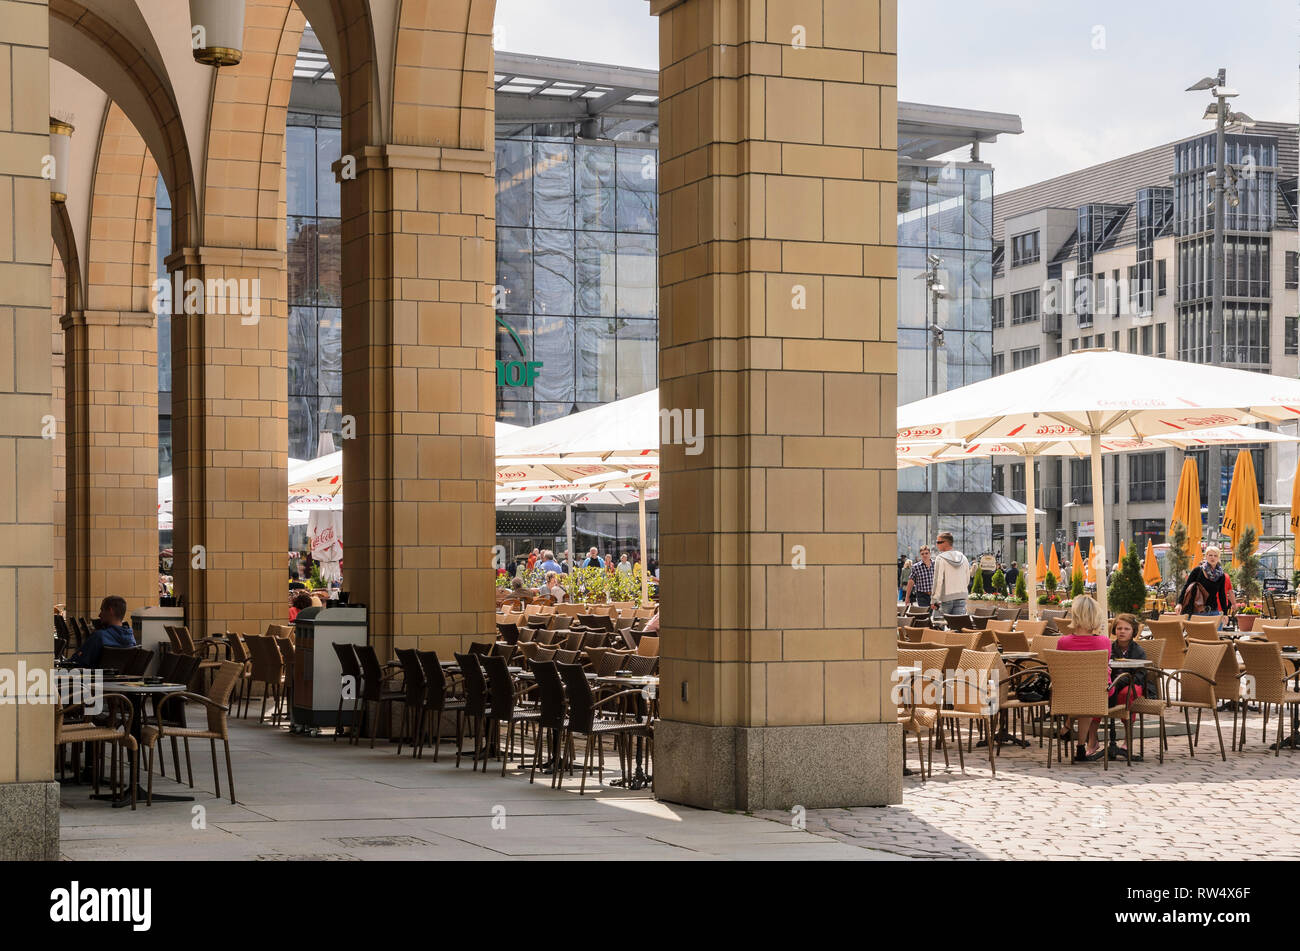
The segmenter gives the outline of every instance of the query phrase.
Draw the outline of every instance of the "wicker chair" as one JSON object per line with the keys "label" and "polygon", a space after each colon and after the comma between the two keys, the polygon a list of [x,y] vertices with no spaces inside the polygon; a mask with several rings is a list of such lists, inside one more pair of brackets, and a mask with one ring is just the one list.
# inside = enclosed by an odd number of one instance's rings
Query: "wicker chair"
{"label": "wicker chair", "polygon": [[[101,726],[91,722],[64,722],[68,717],[85,711],[83,703],[66,706],[57,703],[55,711],[55,748],[73,744],[87,744],[88,756],[92,764],[93,788],[95,794],[99,793],[100,785],[102,752],[105,744],[113,748],[110,762],[110,787],[115,795],[121,787],[127,761],[131,764],[130,786],[132,810],[137,808],[138,771],[137,742],[131,731],[133,708],[129,700],[121,694],[105,693],[101,698],[109,716],[108,722]],[[119,758],[119,746],[123,752]]]}
{"label": "wicker chair", "polygon": [[1009,620],[1014,621],[1018,619],[1020,615],[1020,609],[1017,607],[1002,607],[995,610],[995,619],[1004,620]]}
{"label": "wicker chair", "polygon": [[975,649],[980,638],[980,632],[974,631],[961,631],[949,630],[942,633],[942,639],[945,644],[952,646],[959,646],[965,649],[971,650]]}
{"label": "wicker chair", "polygon": [[[921,779],[925,781],[929,772],[932,776],[934,735],[938,723],[942,697],[943,667],[948,653],[942,648],[924,650],[899,648],[898,659],[900,666],[920,667],[920,674],[912,678],[900,691],[902,702],[899,706],[898,721],[903,731],[904,760],[906,760],[906,734],[916,734]],[[949,763],[946,745],[943,749],[946,767]],[[921,747],[922,733],[926,738],[925,750]]]}
{"label": "wicker chair", "polygon": [[[1162,640],[1165,645],[1161,662],[1161,666],[1165,669],[1179,670],[1183,665],[1186,649],[1185,641],[1182,630],[1182,620],[1170,621],[1147,621],[1147,626],[1151,632],[1152,638]],[[1217,635],[1212,634],[1210,639],[1214,639]]]}
{"label": "wicker chair", "polygon": [[950,615],[944,614],[944,621],[948,631],[957,632],[976,629],[973,619],[968,614],[956,615]]}
{"label": "wicker chair", "polygon": [[1021,619],[1016,621],[1013,629],[1020,632],[1031,638],[1042,635],[1046,632],[1048,622],[1044,620],[1040,620],[1034,621]]}
{"label": "wicker chair", "polygon": [[1190,708],[1196,708],[1198,714],[1194,737],[1189,724],[1189,747],[1194,757],[1194,746],[1199,743],[1200,722],[1204,710],[1209,708],[1213,712],[1220,741],[1221,758],[1225,760],[1218,714],[1218,705],[1222,700],[1231,701],[1233,710],[1232,749],[1236,749],[1237,708],[1241,700],[1241,672],[1238,666],[1235,648],[1229,643],[1218,640],[1200,640],[1189,637],[1183,668],[1167,676],[1180,684],[1180,699],[1169,701],[1169,705],[1183,708],[1186,720]]}
{"label": "wicker chair", "polygon": [[[1285,671],[1280,645],[1273,641],[1260,642],[1241,640],[1236,645],[1245,663],[1245,699],[1252,699],[1262,704],[1264,708],[1263,742],[1267,740],[1267,722],[1269,706],[1278,705],[1278,725],[1275,755],[1280,755],[1286,706],[1300,705],[1300,691],[1291,682],[1300,676],[1300,670],[1288,675]],[[1245,741],[1245,723],[1244,717],[1240,742],[1243,749]]]}
{"label": "wicker chair", "polygon": [[964,755],[960,738],[960,725],[964,722],[971,724],[979,722],[987,729],[989,762],[993,775],[996,776],[994,732],[998,708],[998,697],[990,688],[990,683],[999,660],[996,651],[982,651],[965,649],[961,653],[954,671],[944,679],[945,698],[949,703],[938,713],[941,719],[953,724],[961,769],[964,775]]}
{"label": "wicker chair", "polygon": [[651,676],[657,674],[660,658],[656,656],[626,655],[624,659],[624,666],[632,676]]}
{"label": "wicker chair", "polygon": [[370,748],[374,749],[374,743],[378,730],[379,712],[386,709],[390,711],[393,702],[405,702],[406,696],[404,689],[386,689],[384,673],[373,645],[367,644],[354,644],[353,648],[360,666],[362,677],[360,688],[360,697],[363,716],[371,710],[373,704],[377,714],[371,717]]}
{"label": "wicker chair", "polygon": [[1146,679],[1147,689],[1143,697],[1134,697],[1130,704],[1131,712],[1138,717],[1139,754],[1144,757],[1145,753],[1144,736],[1144,728],[1145,716],[1149,715],[1158,717],[1160,731],[1158,746],[1158,759],[1163,764],[1163,755],[1168,746],[1164,715],[1167,709],[1167,704],[1160,696],[1152,694],[1152,687],[1159,693],[1159,674],[1162,669],[1162,657],[1166,643],[1163,639],[1149,638],[1137,642],[1152,663],[1152,675]]}
{"label": "wicker chair", "polygon": [[1015,652],[1024,652],[1030,650],[1029,639],[1023,632],[1006,630],[1006,631],[995,632],[996,642],[1005,650]]}
{"label": "wicker chair", "polygon": [[985,625],[985,630],[991,631],[997,633],[1004,633],[1012,630],[1014,624],[1014,620],[1004,619],[990,618]]}
{"label": "wicker chair", "polygon": [[1044,651],[1051,650],[1056,650],[1061,635],[1040,634],[1028,636],[1029,645],[1029,649],[1040,654]]}
{"label": "wicker chair", "polygon": [[353,645],[349,643],[332,642],[332,647],[340,663],[341,676],[340,695],[336,718],[334,739],[335,743],[342,731],[342,722],[343,704],[350,687],[351,697],[353,705],[349,735],[349,742],[355,745],[359,740],[359,706],[361,702],[361,694],[362,672]]}
{"label": "wicker chair", "polygon": [[1189,619],[1184,622],[1182,634],[1186,637],[1201,640],[1213,640],[1217,638],[1221,621],[1216,617],[1207,620]]}
{"label": "wicker chair", "polygon": [[620,762],[625,766],[630,759],[626,739],[635,734],[648,735],[648,725],[633,719],[612,719],[600,716],[600,708],[612,702],[641,693],[640,689],[627,690],[596,700],[582,668],[575,664],[556,664],[568,699],[569,718],[565,732],[571,743],[575,733],[586,738],[586,747],[579,794],[584,796],[586,777],[590,770],[593,751],[597,752],[599,776],[603,784],[603,737],[612,735],[620,752]]}
{"label": "wicker chair", "polygon": [[[1052,746],[1056,748],[1058,763],[1062,761],[1061,750],[1066,741],[1057,730],[1059,719],[1110,719],[1111,725],[1116,718],[1123,720],[1127,745],[1131,753],[1131,713],[1128,705],[1110,705],[1108,695],[1109,651],[1069,651],[1047,650],[1041,652],[1047,664],[1052,683],[1052,690],[1049,709],[1049,736],[1055,741],[1049,746],[1047,766],[1050,770]],[[1101,746],[1103,751],[1104,769],[1109,770],[1109,743],[1102,741]],[[1121,675],[1114,680],[1117,685],[1126,675]]]}
{"label": "wicker chair", "polygon": [[1300,647],[1300,627],[1283,623],[1281,624],[1265,624],[1259,629],[1259,633],[1267,640],[1278,643],[1281,647]]}
{"label": "wicker chair", "polygon": [[[228,729],[230,696],[243,670],[243,664],[231,661],[220,661],[206,695],[187,691],[168,695],[159,703],[159,713],[153,725],[144,725],[140,742],[148,752],[149,781],[146,802],[152,803],[152,768],[155,748],[159,740],[168,737],[179,737],[184,741],[189,785],[193,789],[192,763],[190,758],[189,739],[209,739],[212,759],[216,796],[221,797],[218,765],[215,741],[222,740],[224,747],[231,804],[236,802]],[[178,702],[192,701],[200,703],[206,708],[207,720],[206,728],[170,727],[161,713]]]}
{"label": "wicker chair", "polygon": [[[478,654],[454,652],[454,656],[460,669],[465,693],[465,717],[472,723],[474,744],[472,768],[476,770],[481,755],[483,760],[483,768],[486,773],[486,753],[490,734],[488,726],[493,714],[491,709],[486,679],[482,667],[482,658]],[[457,741],[456,768],[461,764],[463,733],[458,733]]]}
{"label": "wicker chair", "polygon": [[507,765],[513,751],[516,728],[517,724],[520,732],[520,754],[521,766],[523,761],[524,733],[529,723],[536,723],[540,717],[540,709],[535,703],[521,704],[515,693],[515,687],[505,660],[497,655],[481,659],[481,664],[486,675],[489,687],[491,712],[490,729],[498,732],[501,724],[507,724],[507,733],[505,745],[497,744],[502,762],[500,775],[505,776]]}
{"label": "wicker chair", "polygon": [[641,656],[657,657],[659,653],[660,638],[656,635],[643,635],[638,642],[636,653]]}

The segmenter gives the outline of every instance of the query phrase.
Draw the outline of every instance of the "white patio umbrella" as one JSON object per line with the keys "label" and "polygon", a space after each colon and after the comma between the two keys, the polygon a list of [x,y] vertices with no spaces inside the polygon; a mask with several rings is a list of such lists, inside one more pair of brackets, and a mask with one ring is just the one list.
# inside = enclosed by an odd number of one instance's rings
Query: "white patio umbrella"
{"label": "white patio umbrella", "polygon": [[[1102,439],[1130,437],[1151,438],[1220,427],[1300,418],[1300,381],[1250,372],[1106,350],[1084,350],[908,404],[897,409],[899,446],[941,442],[968,445],[981,440],[1023,442],[1033,456],[1046,440],[1088,439],[1098,564],[1105,565],[1104,496],[1101,473]],[[1098,576],[1097,595],[1106,610],[1106,581],[1104,570]],[[1026,493],[1031,499],[1034,491],[1033,465],[1026,465]],[[1031,591],[1036,587],[1036,565],[1031,557],[1027,569]],[[1035,550],[1034,522],[1027,518],[1027,543]]]}
{"label": "white patio umbrella", "polygon": [[[1034,491],[1035,477],[1031,460],[1044,456],[1087,458],[1091,451],[1091,438],[1021,441],[981,441],[964,445],[952,443],[917,443],[896,445],[898,469],[966,459],[1011,456],[1029,460],[1026,470],[1027,493]],[[1101,440],[1101,451],[1105,454],[1166,448],[1186,449],[1197,445],[1296,442],[1300,437],[1246,426],[1230,426],[1147,438],[1129,437],[1113,437]],[[1031,617],[1037,616],[1036,563],[1027,574]],[[1026,540],[1030,551],[1036,551],[1036,526],[1026,514]]]}
{"label": "white patio umbrella", "polygon": [[642,605],[648,600],[645,499],[651,485],[657,486],[660,430],[658,389],[510,433],[500,440],[497,447],[498,501],[504,487],[518,482],[536,495],[544,494],[538,489],[549,489],[552,499],[565,503],[568,546],[571,556],[577,556],[573,549],[572,506],[588,494],[604,486],[617,493],[619,483],[637,494],[642,568]]}

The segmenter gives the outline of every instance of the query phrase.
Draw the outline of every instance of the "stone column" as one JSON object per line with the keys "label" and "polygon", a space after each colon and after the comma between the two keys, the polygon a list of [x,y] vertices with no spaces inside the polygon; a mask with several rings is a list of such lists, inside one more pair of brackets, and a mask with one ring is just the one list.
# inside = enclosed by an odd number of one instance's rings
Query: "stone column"
{"label": "stone column", "polygon": [[102,597],[113,593],[124,597],[131,612],[157,602],[158,551],[157,502],[158,457],[157,440],[157,321],[153,312],[73,311],[63,318],[67,367],[66,401],[68,425],[67,476],[67,610],[76,616],[95,617]]}
{"label": "stone column", "polygon": [[[444,656],[493,631],[493,580],[490,566],[494,532],[494,333],[490,297],[495,265],[493,153],[488,149],[456,149],[401,145],[369,147],[356,157],[356,177],[342,180],[344,286],[342,330],[345,588],[369,609],[371,639],[382,657],[398,646],[434,649]],[[354,419],[354,434],[347,432],[347,417]]]}
{"label": "stone column", "polygon": [[698,422],[697,431],[663,433],[660,526],[663,585],[661,723],[656,736],[656,793],[665,799],[711,808],[751,809],[882,804],[901,801],[901,736],[889,687],[896,662],[893,579],[895,551],[895,288],[896,76],[894,0],[650,0],[661,20],[660,380],[662,409]]}
{"label": "stone column", "polygon": [[[48,181],[41,177],[44,156],[49,152],[48,11],[46,1],[5,3],[0,11],[0,194],[0,326],[0,433],[0,667],[15,671],[20,663],[35,669],[49,668],[52,627],[52,440],[41,437],[46,418],[52,415],[50,325],[51,237]],[[58,786],[53,780],[53,708],[48,704],[0,704],[0,860],[53,860],[58,856]]]}
{"label": "stone column", "polygon": [[195,636],[233,630],[260,634],[268,624],[287,620],[287,318],[283,251],[231,248],[183,248],[165,259],[170,274],[182,273],[179,295],[172,279],[174,541],[176,590],[183,596],[187,624]]}

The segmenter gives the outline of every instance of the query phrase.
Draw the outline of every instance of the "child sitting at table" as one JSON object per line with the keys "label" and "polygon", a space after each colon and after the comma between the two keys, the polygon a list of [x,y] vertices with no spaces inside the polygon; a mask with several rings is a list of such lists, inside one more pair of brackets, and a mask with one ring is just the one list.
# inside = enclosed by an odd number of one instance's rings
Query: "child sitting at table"
{"label": "child sitting at table", "polygon": [[[1064,635],[1058,640],[1056,650],[1066,651],[1111,650],[1110,640],[1102,631],[1105,624],[1104,613],[1095,599],[1087,595],[1080,595],[1073,600],[1070,613],[1070,621],[1074,633]],[[1074,757],[1076,761],[1095,761],[1105,755],[1105,751],[1098,748],[1097,734],[1099,718],[1080,718],[1079,729],[1079,744]]]}

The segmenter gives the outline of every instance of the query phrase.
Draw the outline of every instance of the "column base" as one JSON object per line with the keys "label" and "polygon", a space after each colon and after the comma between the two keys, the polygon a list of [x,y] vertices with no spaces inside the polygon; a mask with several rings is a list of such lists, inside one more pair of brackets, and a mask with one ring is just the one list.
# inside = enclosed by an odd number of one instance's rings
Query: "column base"
{"label": "column base", "polygon": [[708,809],[753,811],[771,809],[877,806],[902,803],[902,769],[901,728],[895,723],[757,727],[714,726],[664,720],[656,724],[654,750],[655,793],[659,799]]}
{"label": "column base", "polygon": [[58,782],[0,783],[0,861],[56,861],[59,856],[59,824],[60,788]]}

